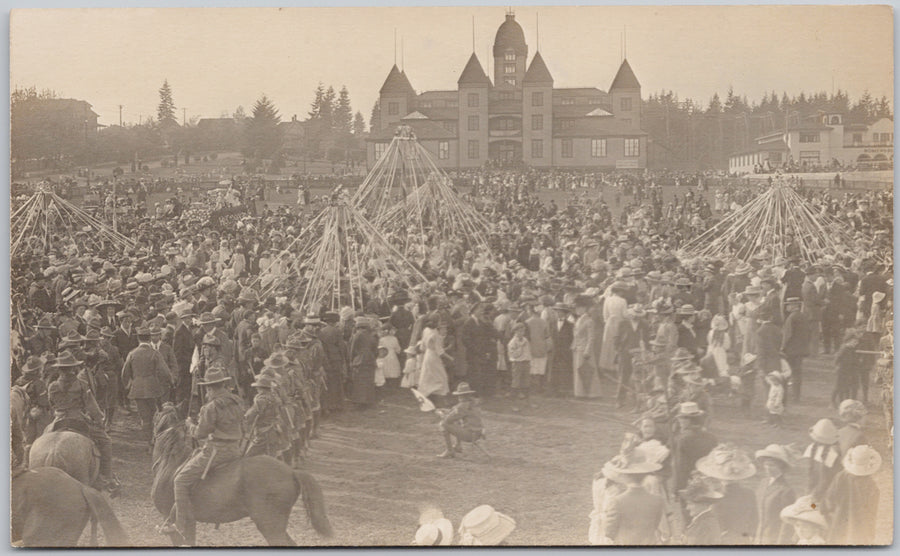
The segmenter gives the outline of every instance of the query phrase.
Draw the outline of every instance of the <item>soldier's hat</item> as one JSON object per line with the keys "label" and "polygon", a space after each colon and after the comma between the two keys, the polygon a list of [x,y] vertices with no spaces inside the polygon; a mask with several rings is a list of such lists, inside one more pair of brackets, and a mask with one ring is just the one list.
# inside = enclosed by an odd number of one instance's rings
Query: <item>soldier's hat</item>
{"label": "soldier's hat", "polygon": [[222,383],[229,381],[231,377],[227,375],[224,369],[220,367],[213,367],[208,369],[202,381],[197,383],[204,386]]}
{"label": "soldier's hat", "polygon": [[55,367],[75,367],[82,364],[82,361],[76,359],[72,353],[68,349],[59,354],[52,366]]}
{"label": "soldier's hat", "polygon": [[264,365],[271,368],[275,369],[279,369],[284,367],[288,365],[288,360],[282,354],[278,353],[274,353],[264,361]]}
{"label": "soldier's hat", "polygon": [[52,322],[51,318],[47,316],[40,318],[37,323],[36,328],[41,329],[55,329],[57,328]]}
{"label": "soldier's hat", "polygon": [[68,334],[62,337],[60,341],[60,346],[64,347],[80,343],[83,339],[81,335],[75,330],[71,330]]}
{"label": "soldier's hat", "polygon": [[29,356],[25,363],[21,368],[23,375],[35,374],[43,370],[45,365],[43,360],[36,356]]}
{"label": "soldier's hat", "polygon": [[307,346],[306,345],[301,338],[300,335],[293,335],[286,340],[284,345],[285,349],[301,349]]}
{"label": "soldier's hat", "polygon": [[87,331],[87,333],[82,338],[83,341],[100,341],[101,337],[100,332],[96,329],[92,329]]}
{"label": "soldier's hat", "polygon": [[100,334],[105,337],[110,337],[110,338],[115,336],[115,332],[112,328],[108,326],[104,326],[100,331]]}
{"label": "soldier's hat", "polygon": [[216,317],[210,312],[203,312],[197,320],[197,324],[201,325],[206,324],[212,324],[218,322],[221,320]]}

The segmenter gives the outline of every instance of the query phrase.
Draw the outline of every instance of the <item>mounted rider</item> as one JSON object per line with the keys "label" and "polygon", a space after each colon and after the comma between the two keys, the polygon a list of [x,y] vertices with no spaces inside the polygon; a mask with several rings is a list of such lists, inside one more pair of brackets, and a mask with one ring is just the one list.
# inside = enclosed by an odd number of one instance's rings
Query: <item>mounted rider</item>
{"label": "mounted rider", "polygon": [[284,427],[282,418],[283,406],[279,394],[275,391],[279,386],[274,377],[259,375],[250,386],[256,388],[258,392],[254,398],[252,407],[245,414],[245,420],[251,425],[249,439],[244,456],[266,455],[277,457],[281,452],[290,447],[290,439]]}
{"label": "mounted rider", "polygon": [[75,429],[87,435],[96,445],[100,453],[99,471],[101,487],[114,488],[116,484],[111,467],[111,441],[104,428],[104,416],[98,405],[82,372],[83,362],[75,358],[67,349],[59,355],[53,365],[59,372],[59,378],[48,386],[48,398],[55,420],[50,426],[54,430],[61,421],[65,421]]}
{"label": "mounted rider", "polygon": [[27,404],[24,426],[24,442],[26,446],[31,445],[52,419],[52,415],[48,395],[47,386],[41,376],[45,366],[44,360],[36,356],[30,356],[21,368],[22,376],[17,379],[14,388],[21,388],[25,393]]}
{"label": "mounted rider", "polygon": [[209,469],[227,464],[242,457],[240,446],[243,435],[243,419],[244,415],[241,399],[230,391],[232,377],[219,365],[208,369],[203,380],[197,384],[206,388],[205,404],[200,408],[198,421],[194,422],[191,416],[187,423],[187,432],[203,444],[180,469],[174,477],[175,519],[174,531],[171,526],[163,527],[163,533],[177,533],[183,536],[188,524],[194,521],[192,504],[190,498],[192,486],[204,478]]}

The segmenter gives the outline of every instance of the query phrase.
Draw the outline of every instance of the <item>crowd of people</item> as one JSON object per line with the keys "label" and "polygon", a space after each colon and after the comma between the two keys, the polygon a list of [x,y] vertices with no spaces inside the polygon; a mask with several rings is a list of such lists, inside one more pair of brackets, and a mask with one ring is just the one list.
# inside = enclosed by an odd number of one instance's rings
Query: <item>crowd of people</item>
{"label": "crowd of people", "polygon": [[[856,232],[853,242],[811,261],[791,256],[772,259],[688,258],[678,248],[753,196],[753,190],[707,195],[699,187],[667,203],[658,184],[624,174],[604,177],[622,185],[623,200],[578,191],[565,206],[540,201],[537,188],[567,188],[596,179],[588,173],[543,174],[507,170],[472,173],[473,191],[465,198],[490,222],[489,249],[478,249],[466,236],[450,241],[428,236],[415,246],[397,246],[427,279],[409,290],[378,276],[376,261],[360,261],[364,306],[301,304],[308,274],[292,252],[310,212],[263,206],[250,186],[237,189],[235,211],[151,211],[146,198],[133,201],[144,208],[119,218],[117,229],[137,242],[125,253],[110,246],[87,253],[68,230],[55,230],[48,252],[40,248],[12,260],[13,332],[12,382],[29,402],[12,439],[18,461],[47,425],[77,421],[101,449],[101,484],[115,488],[108,432],[120,410],[137,413],[148,447],[153,439],[153,413],[169,402],[189,420],[192,433],[207,446],[175,480],[176,504],[185,515],[189,490],[207,468],[246,455],[266,454],[300,466],[323,420],[347,407],[367,412],[387,388],[414,388],[438,407],[464,417],[441,423],[457,439],[465,426],[480,427],[452,399],[508,397],[516,412],[541,403],[542,397],[615,398],[618,409],[639,415],[639,429],[596,478],[590,542],[615,544],[698,543],[866,542],[876,505],[859,502],[878,493],[871,477],[881,460],[860,431],[874,371],[887,416],[892,384],[892,192],[802,194],[816,211],[836,217]],[[736,484],[757,472],[745,451],[708,433],[713,396],[733,397],[746,414],[783,427],[784,407],[803,397],[804,360],[814,355],[835,353],[834,404],[846,426],[816,422],[809,449],[810,485],[806,492],[783,483],[784,470],[803,457],[778,444],[755,453],[766,476],[756,494]],[[487,507],[471,519],[497,521],[494,509]],[[448,458],[458,447],[446,436]],[[747,508],[759,508],[757,519],[747,518]]]}

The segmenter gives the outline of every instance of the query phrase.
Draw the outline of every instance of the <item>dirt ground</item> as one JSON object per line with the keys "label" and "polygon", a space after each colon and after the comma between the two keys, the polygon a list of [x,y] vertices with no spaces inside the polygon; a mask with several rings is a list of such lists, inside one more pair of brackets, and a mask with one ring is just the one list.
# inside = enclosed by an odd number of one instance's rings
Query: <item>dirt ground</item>
{"label": "dirt ground", "polygon": [[[434,415],[420,412],[411,394],[404,390],[384,391],[382,403],[365,411],[347,410],[328,419],[321,427],[321,438],[313,442],[306,468],[321,484],[336,537],[330,540],[319,539],[307,524],[302,505],[295,505],[288,531],[300,545],[409,545],[416,529],[419,507],[437,505],[456,526],[467,511],[485,502],[516,519],[518,527],[508,540],[515,545],[585,545],[591,508],[591,483],[594,473],[617,452],[624,432],[629,431],[634,415],[613,408],[611,382],[599,402],[534,396],[531,403],[514,412],[510,399],[496,398],[481,402],[488,437],[481,443],[490,454],[489,458],[469,446],[458,460],[436,459],[443,447]],[[808,359],[802,403],[787,406],[785,428],[776,430],[762,425],[762,399],[758,395],[754,415],[742,416],[735,399],[716,397],[710,430],[721,440],[730,440],[753,452],[772,442],[808,444],[807,429],[821,417],[837,418],[829,402],[833,379],[830,355]],[[150,459],[146,445],[135,437],[139,427],[135,417],[124,415],[113,429],[115,468],[123,484],[122,493],[111,504],[136,546],[166,545],[169,540],[154,531],[162,519],[150,503]],[[892,505],[892,460],[881,410],[873,406],[867,419],[866,435],[886,460],[876,477],[881,490],[878,514],[880,536],[876,543],[891,543]],[[265,542],[248,518],[216,528],[210,524],[198,524],[198,544],[204,546],[254,546]],[[807,476],[802,465],[788,473],[792,484],[801,491]],[[747,486],[755,487],[760,478],[747,479]],[[878,391],[868,394],[873,401]]]}

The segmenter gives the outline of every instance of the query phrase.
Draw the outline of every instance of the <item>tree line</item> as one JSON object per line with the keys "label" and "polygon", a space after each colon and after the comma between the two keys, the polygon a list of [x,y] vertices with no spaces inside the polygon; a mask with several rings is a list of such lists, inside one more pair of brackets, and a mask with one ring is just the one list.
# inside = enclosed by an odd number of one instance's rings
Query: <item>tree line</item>
{"label": "tree line", "polygon": [[739,95],[730,88],[723,98],[717,93],[705,104],[689,98],[682,99],[672,90],[651,94],[643,103],[643,128],[648,132],[651,144],[648,163],[654,167],[688,170],[726,168],[729,154],[749,149],[756,138],[797,125],[807,117],[821,112],[843,114],[845,123],[870,124],[884,117],[893,118],[891,102],[886,96],[876,99],[867,91],[853,102],[845,91],[806,93],[790,96],[786,93],[767,92],[760,101],[748,102],[746,95]]}

